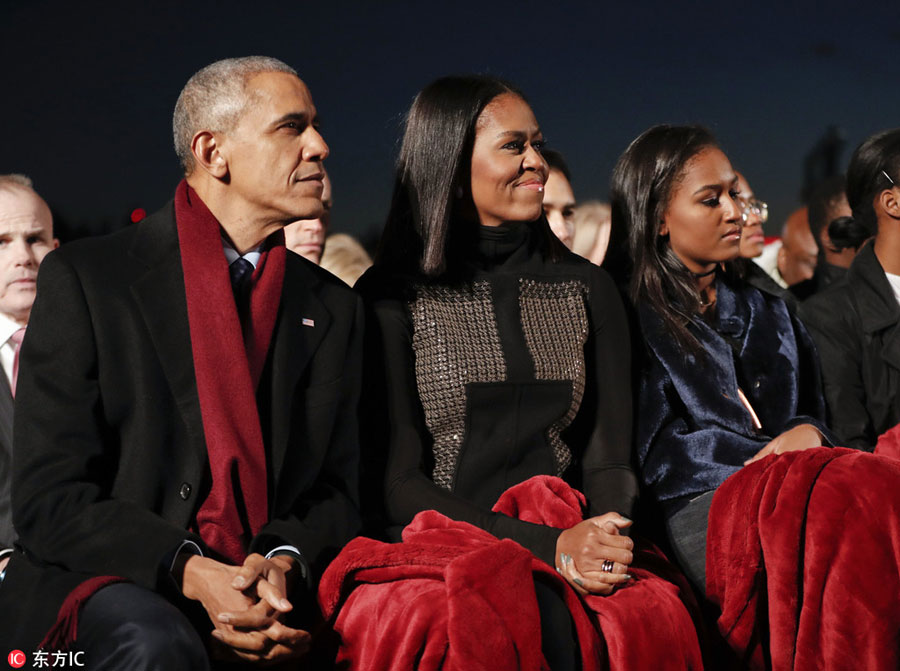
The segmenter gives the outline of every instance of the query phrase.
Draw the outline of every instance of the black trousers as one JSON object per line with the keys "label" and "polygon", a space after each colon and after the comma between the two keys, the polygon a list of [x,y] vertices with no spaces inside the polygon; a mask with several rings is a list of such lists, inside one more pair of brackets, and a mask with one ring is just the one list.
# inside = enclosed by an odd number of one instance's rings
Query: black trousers
{"label": "black trousers", "polygon": [[79,617],[76,648],[84,653],[85,667],[97,671],[206,671],[210,668],[208,657],[204,644],[192,623],[177,607],[155,592],[128,583],[121,583],[105,587],[92,596],[82,607]]}
{"label": "black trousers", "polygon": [[[214,627],[201,604],[181,599],[181,608],[155,592],[127,583],[121,583],[102,588],[86,602],[80,611],[75,649],[84,652],[85,667],[94,671],[229,671],[261,668],[247,662],[226,662],[211,659],[204,643]],[[312,671],[333,670],[339,640],[329,629],[316,626],[311,650],[300,660],[291,660],[268,668],[273,670]],[[294,608],[286,624],[296,628],[310,628],[303,623],[315,622],[315,602],[308,593],[293,594]]]}
{"label": "black trousers", "polygon": [[696,497],[666,520],[666,529],[675,559],[687,578],[702,595],[706,594],[705,584],[706,538],[708,523],[708,516],[715,489]]}

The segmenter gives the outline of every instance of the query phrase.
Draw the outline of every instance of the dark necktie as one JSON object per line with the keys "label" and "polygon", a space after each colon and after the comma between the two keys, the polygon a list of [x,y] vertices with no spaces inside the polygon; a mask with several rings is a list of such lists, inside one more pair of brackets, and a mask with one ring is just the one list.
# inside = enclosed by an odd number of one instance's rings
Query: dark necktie
{"label": "dark necktie", "polygon": [[239,315],[242,321],[246,310],[246,305],[251,276],[254,270],[254,266],[246,259],[241,257],[230,264],[229,269],[230,276],[235,299]]}

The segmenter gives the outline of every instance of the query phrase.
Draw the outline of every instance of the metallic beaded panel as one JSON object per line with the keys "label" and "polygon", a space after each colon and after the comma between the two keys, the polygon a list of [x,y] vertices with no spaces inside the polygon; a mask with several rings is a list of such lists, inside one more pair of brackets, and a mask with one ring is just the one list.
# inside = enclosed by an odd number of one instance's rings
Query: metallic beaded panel
{"label": "metallic beaded panel", "polygon": [[427,426],[433,438],[434,468],[431,479],[440,486],[450,490],[464,437],[466,406],[465,385],[472,382],[502,382],[507,375],[489,284],[483,280],[461,289],[437,286],[418,287],[416,299],[409,304],[413,325],[412,347],[415,353],[416,378]]}
{"label": "metallic beaded panel", "polygon": [[535,377],[540,380],[568,380],[572,382],[572,398],[568,412],[548,428],[547,439],[553,450],[558,476],[562,474],[572,462],[571,449],[565,444],[560,435],[573,421],[582,401],[585,385],[585,369],[584,348],[588,335],[588,319],[586,309],[586,286],[578,281],[554,282],[540,282],[529,279],[519,279],[519,297],[522,325],[527,345],[535,365]]}

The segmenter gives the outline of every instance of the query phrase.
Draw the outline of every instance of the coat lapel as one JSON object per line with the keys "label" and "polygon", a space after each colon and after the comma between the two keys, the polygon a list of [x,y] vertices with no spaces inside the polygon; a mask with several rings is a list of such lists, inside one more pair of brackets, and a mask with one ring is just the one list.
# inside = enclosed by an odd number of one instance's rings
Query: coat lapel
{"label": "coat lapel", "polygon": [[165,209],[139,224],[143,228],[136,237],[131,254],[148,268],[130,287],[142,315],[174,398],[189,432],[203,441],[202,421],[194,371],[183,276],[175,226],[173,206],[169,204]]}
{"label": "coat lapel", "polygon": [[[12,452],[14,403],[11,392],[9,382],[4,371],[0,369],[0,451],[5,451],[10,459]],[[2,472],[3,477],[8,477],[8,472]]]}
{"label": "coat lapel", "polygon": [[[667,372],[678,394],[697,416],[704,422],[727,427],[731,430],[742,430],[751,436],[754,432],[746,412],[736,394],[738,385],[731,348],[721,337],[717,337],[709,326],[701,322],[692,329],[705,353],[702,358],[684,354],[665,326],[661,318],[642,301],[638,306],[643,333],[645,340]],[[710,370],[719,373],[711,381]]]}
{"label": "coat lapel", "polygon": [[882,267],[874,251],[874,243],[869,243],[862,248],[847,274],[851,279],[850,286],[860,314],[863,329],[873,337],[880,340],[882,345],[881,354],[883,361],[900,372],[900,308]]}
{"label": "coat lapel", "polygon": [[11,477],[13,450],[12,438],[13,434],[13,401],[8,380],[4,371],[0,368],[0,478],[3,478],[0,482],[0,550],[7,543],[12,544],[16,536],[12,521],[11,496]]}
{"label": "coat lapel", "polygon": [[[165,209],[139,224],[142,228],[130,253],[147,268],[132,284],[131,290],[145,322],[171,390],[189,432],[198,438],[200,446],[204,445],[202,421],[193,363],[183,276],[175,226],[173,206],[169,204]],[[276,486],[290,439],[292,406],[302,377],[331,324],[332,317],[317,293],[319,281],[311,270],[305,267],[305,262],[289,253],[278,319],[270,348],[272,371],[271,420],[271,459]]]}
{"label": "coat lapel", "polygon": [[881,355],[885,362],[900,372],[900,324],[898,324],[884,334],[883,345]]}
{"label": "coat lapel", "polygon": [[276,487],[290,438],[292,423],[291,413],[302,410],[293,406],[302,377],[332,322],[331,314],[318,296],[319,281],[311,270],[303,266],[305,262],[288,253],[281,303],[272,344],[272,423],[271,427],[272,445],[272,464]]}

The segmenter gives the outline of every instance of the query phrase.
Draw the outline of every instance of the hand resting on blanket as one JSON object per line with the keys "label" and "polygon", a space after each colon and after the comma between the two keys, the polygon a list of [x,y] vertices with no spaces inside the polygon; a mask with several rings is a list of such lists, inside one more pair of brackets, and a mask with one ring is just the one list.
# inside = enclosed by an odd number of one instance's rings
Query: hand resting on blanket
{"label": "hand resting on blanket", "polygon": [[755,455],[744,463],[745,466],[761,459],[770,454],[780,454],[793,451],[801,451],[809,448],[823,446],[823,435],[816,427],[810,424],[801,424],[782,433],[772,440]]}
{"label": "hand resting on blanket", "polygon": [[[620,530],[628,527],[633,523],[617,513],[611,512],[600,516],[589,518],[562,532],[557,540],[556,568],[580,595],[592,594],[609,595],[616,586],[632,579],[626,572],[633,559],[632,551],[634,544],[631,538],[620,534]],[[602,567],[605,560],[614,561],[612,572],[603,572]]]}

